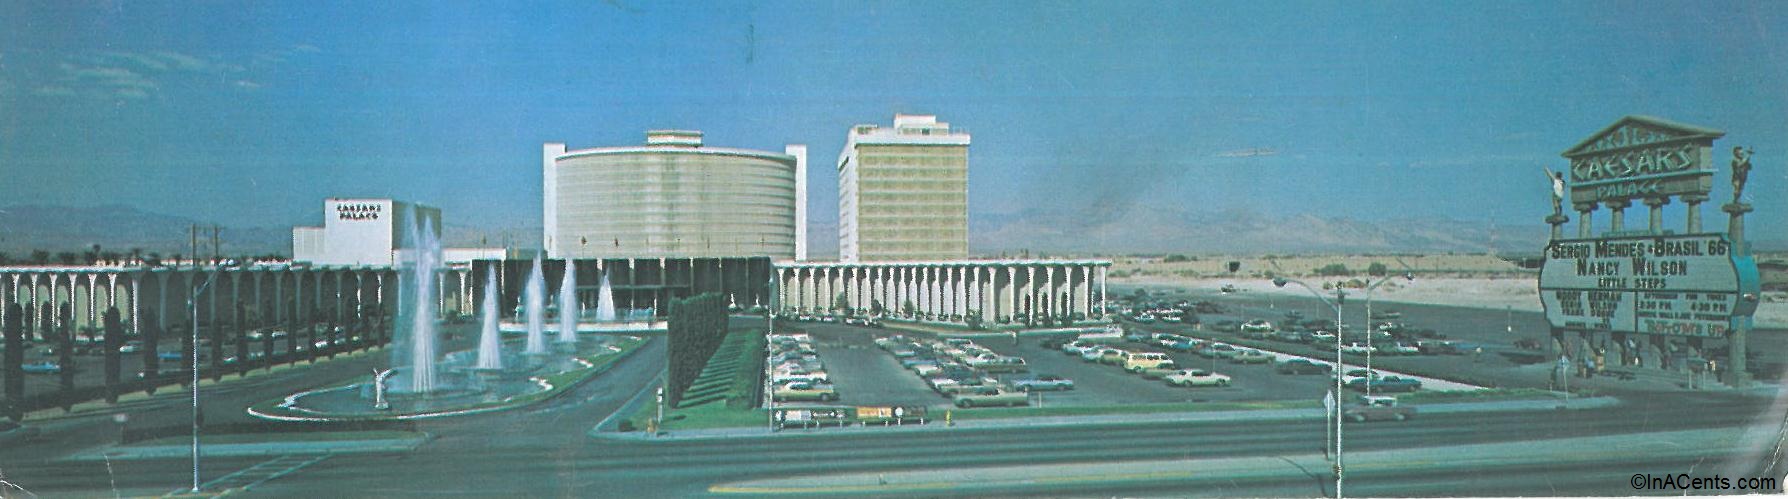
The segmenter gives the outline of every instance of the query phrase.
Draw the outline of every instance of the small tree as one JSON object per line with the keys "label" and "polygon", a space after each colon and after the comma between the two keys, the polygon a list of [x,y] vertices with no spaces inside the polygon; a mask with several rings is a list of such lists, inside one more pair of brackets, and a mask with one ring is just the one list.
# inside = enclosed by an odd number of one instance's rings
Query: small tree
{"label": "small tree", "polygon": [[1318,276],[1347,276],[1352,275],[1352,271],[1348,270],[1344,264],[1336,263],[1329,264],[1319,268],[1315,271]]}
{"label": "small tree", "polygon": [[916,310],[915,304],[910,300],[905,300],[902,305],[902,314],[905,316],[910,317],[914,315]]}
{"label": "small tree", "polygon": [[883,304],[878,300],[872,300],[870,308],[870,314],[876,316],[882,315],[885,311]]}
{"label": "small tree", "polygon": [[847,296],[843,291],[836,294],[833,304],[833,310],[843,310],[846,316],[852,315]]}
{"label": "small tree", "polygon": [[1178,254],[1173,254],[1165,257],[1162,261],[1165,263],[1173,263],[1186,262],[1190,260],[1186,255]]}
{"label": "small tree", "polygon": [[1386,265],[1380,262],[1373,262],[1368,266],[1367,271],[1368,275],[1377,277],[1386,275],[1388,273],[1388,269]]}
{"label": "small tree", "polygon": [[983,329],[983,319],[979,310],[971,310],[965,315],[964,320],[969,329],[974,330],[979,330]]}

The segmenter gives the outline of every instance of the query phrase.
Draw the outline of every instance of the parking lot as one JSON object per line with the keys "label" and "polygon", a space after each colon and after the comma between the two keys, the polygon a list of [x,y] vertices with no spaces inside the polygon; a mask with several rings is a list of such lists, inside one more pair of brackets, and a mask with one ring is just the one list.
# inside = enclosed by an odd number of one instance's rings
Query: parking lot
{"label": "parking lot", "polygon": [[[1149,379],[1125,371],[1121,366],[1090,362],[1042,344],[1048,337],[1026,335],[1016,345],[1008,335],[988,335],[972,339],[973,344],[1000,356],[1014,356],[1024,359],[1027,371],[1018,373],[980,374],[997,379],[1008,388],[1011,381],[1051,374],[1072,380],[1073,390],[1033,392],[1027,406],[1099,406],[1141,404],[1319,399],[1333,387],[1333,379],[1325,375],[1292,375],[1275,373],[1272,363],[1242,364],[1131,342],[1115,341],[1110,346],[1131,351],[1165,352],[1180,369],[1208,369],[1232,378],[1227,387],[1175,387],[1159,379]],[[949,407],[954,401],[931,387],[920,375],[902,365],[893,353],[874,344],[875,339],[897,336],[920,342],[937,342],[936,335],[891,329],[877,329],[829,323],[795,323],[789,329],[809,333],[838,394],[838,400],[827,405],[924,405],[938,408]]]}

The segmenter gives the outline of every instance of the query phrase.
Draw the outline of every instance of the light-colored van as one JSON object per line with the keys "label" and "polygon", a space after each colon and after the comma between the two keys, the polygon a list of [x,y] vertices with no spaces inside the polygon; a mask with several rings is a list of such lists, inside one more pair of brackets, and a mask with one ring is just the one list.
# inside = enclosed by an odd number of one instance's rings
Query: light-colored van
{"label": "light-colored van", "polygon": [[1123,364],[1124,369],[1133,373],[1139,373],[1145,370],[1154,368],[1166,362],[1171,362],[1171,360],[1165,353],[1151,352],[1126,352]]}

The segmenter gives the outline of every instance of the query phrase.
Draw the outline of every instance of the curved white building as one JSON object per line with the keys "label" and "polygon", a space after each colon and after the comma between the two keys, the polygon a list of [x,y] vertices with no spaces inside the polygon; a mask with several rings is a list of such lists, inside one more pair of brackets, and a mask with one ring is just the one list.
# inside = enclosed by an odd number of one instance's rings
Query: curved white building
{"label": "curved white building", "polygon": [[544,204],[544,245],[550,258],[697,258],[768,256],[777,259],[805,260],[805,145],[790,145],[781,153],[743,149],[704,146],[700,131],[649,130],[645,146],[609,147],[568,151],[563,143],[546,143],[543,152]]}

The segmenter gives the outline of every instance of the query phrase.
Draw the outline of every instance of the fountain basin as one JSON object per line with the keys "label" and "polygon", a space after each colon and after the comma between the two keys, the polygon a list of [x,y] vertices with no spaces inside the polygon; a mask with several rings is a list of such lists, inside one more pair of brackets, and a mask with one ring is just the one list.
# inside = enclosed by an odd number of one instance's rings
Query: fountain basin
{"label": "fountain basin", "polygon": [[374,410],[371,376],[348,383],[297,392],[287,396],[254,404],[246,410],[249,415],[260,419],[289,422],[400,420],[426,419],[484,413],[519,408],[547,400],[604,373],[613,365],[631,354],[648,340],[638,336],[617,336],[602,342],[587,342],[574,354],[554,354],[535,357],[532,363],[519,357],[504,364],[513,367],[499,370],[477,369],[461,361],[473,359],[470,351],[451,354],[438,365],[442,385],[427,393],[397,393],[389,391],[385,394],[390,410]]}

